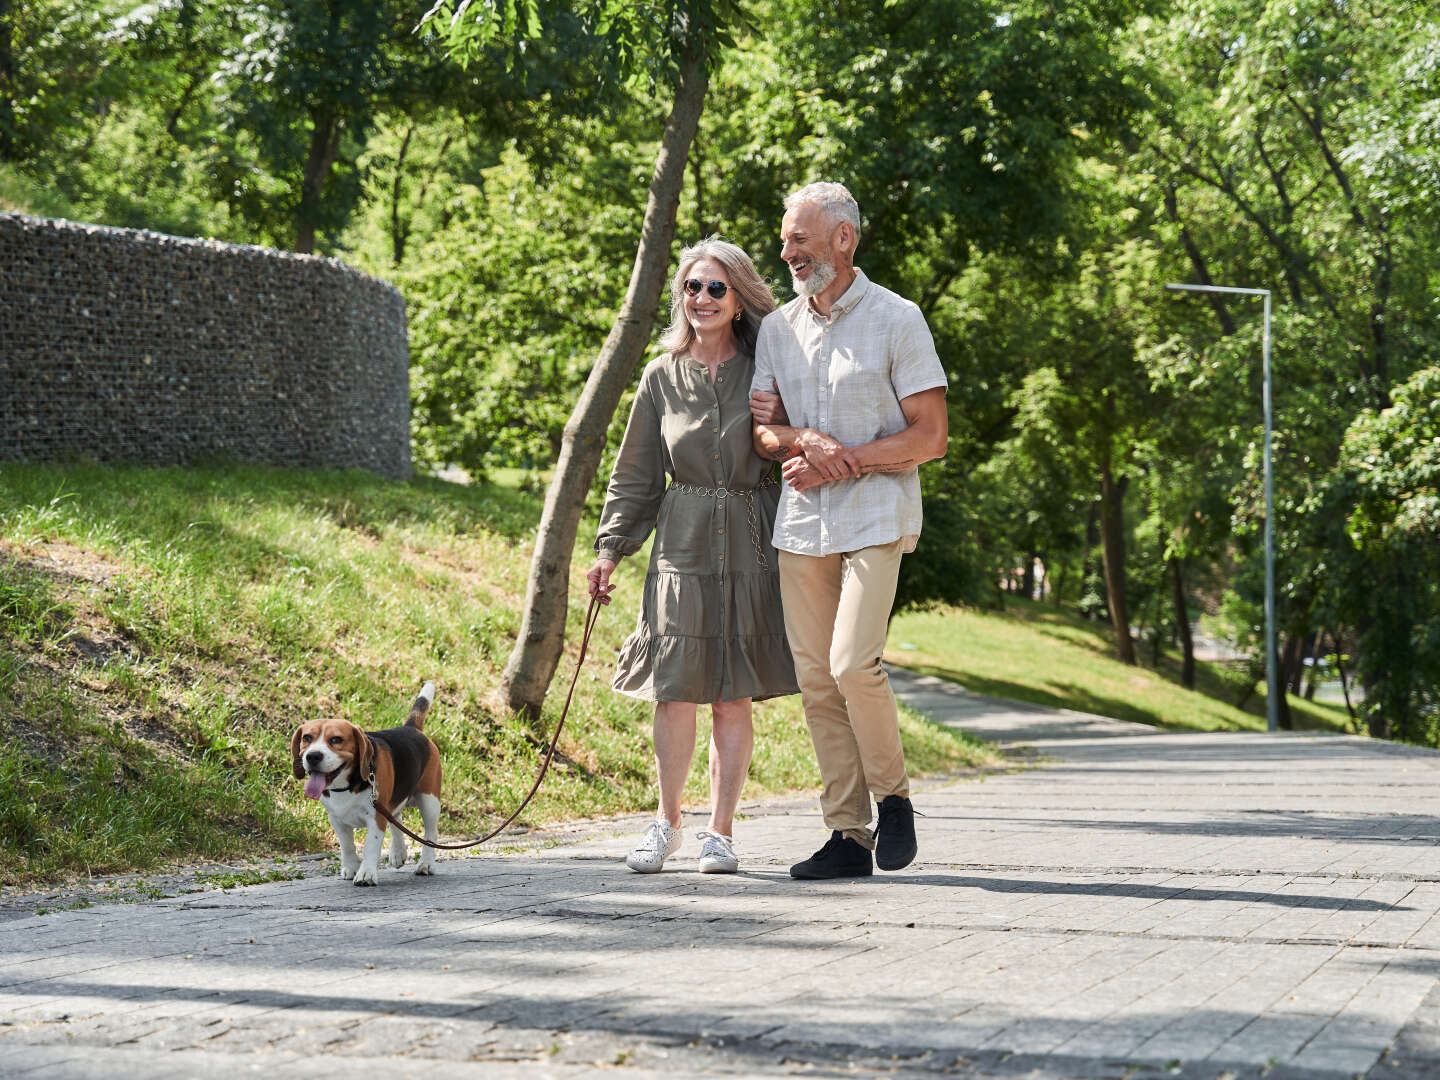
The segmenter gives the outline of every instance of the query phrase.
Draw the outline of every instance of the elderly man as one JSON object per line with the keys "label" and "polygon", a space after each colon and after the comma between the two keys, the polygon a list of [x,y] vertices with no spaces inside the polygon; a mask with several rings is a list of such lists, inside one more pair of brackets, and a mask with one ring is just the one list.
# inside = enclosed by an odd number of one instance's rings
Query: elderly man
{"label": "elderly man", "polygon": [[[859,205],[841,184],[817,182],[788,196],[781,228],[782,258],[790,268],[797,298],[764,319],[759,335],[751,399],[756,451],[783,463],[784,488],[775,528],[786,627],[824,787],[820,803],[831,838],[810,858],[791,867],[793,878],[820,879],[871,875],[872,859],[883,870],[899,870],[914,860],[917,846],[895,701],[881,659],[902,554],[913,551],[922,525],[918,465],[944,456],[947,445],[946,378],[923,315],[915,304],[872,282],[852,263],[860,233]],[[871,793],[878,801],[877,830],[871,832]]]}

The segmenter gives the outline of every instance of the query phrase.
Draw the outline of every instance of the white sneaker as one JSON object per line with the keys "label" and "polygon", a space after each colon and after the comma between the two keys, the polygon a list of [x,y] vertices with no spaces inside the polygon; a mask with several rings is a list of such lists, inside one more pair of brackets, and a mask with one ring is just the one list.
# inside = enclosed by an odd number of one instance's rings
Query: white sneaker
{"label": "white sneaker", "polygon": [[735,855],[730,837],[708,831],[700,831],[696,837],[703,842],[698,867],[700,873],[735,873],[738,869],[738,859]]}
{"label": "white sneaker", "polygon": [[678,850],[683,840],[683,833],[662,820],[651,822],[641,840],[627,857],[626,863],[629,868],[640,873],[655,873],[661,870],[666,859]]}

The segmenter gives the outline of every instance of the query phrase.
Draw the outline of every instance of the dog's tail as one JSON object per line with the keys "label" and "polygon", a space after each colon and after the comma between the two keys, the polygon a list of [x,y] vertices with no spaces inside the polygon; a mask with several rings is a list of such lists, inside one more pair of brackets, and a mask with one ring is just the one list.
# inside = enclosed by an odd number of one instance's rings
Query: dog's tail
{"label": "dog's tail", "polygon": [[419,730],[423,730],[425,718],[434,698],[435,688],[432,682],[426,681],[413,704],[406,722],[406,726],[412,726]]}

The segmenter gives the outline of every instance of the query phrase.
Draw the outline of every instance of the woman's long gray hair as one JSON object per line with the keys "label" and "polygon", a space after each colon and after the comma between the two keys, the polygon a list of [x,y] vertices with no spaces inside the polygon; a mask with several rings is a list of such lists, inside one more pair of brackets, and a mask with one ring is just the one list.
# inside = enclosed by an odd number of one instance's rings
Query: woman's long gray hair
{"label": "woman's long gray hair", "polygon": [[759,274],[749,256],[739,247],[712,235],[681,252],[676,273],[671,283],[671,321],[660,340],[660,346],[675,354],[686,353],[695,339],[695,333],[684,313],[684,283],[695,263],[703,259],[712,260],[724,268],[730,286],[736,293],[741,305],[741,316],[734,329],[742,352],[753,356],[761,320],[776,307],[770,286]]}

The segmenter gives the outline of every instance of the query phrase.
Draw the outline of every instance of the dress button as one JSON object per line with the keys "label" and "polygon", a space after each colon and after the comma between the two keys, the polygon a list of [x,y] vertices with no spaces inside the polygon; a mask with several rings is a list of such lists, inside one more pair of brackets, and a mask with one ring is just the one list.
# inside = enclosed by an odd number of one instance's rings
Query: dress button
{"label": "dress button", "polygon": [[717,453],[713,454],[712,455],[712,460],[719,460],[720,455]]}
{"label": "dress button", "polygon": [[723,552],[718,554],[718,558],[722,561],[725,557],[725,554]]}

